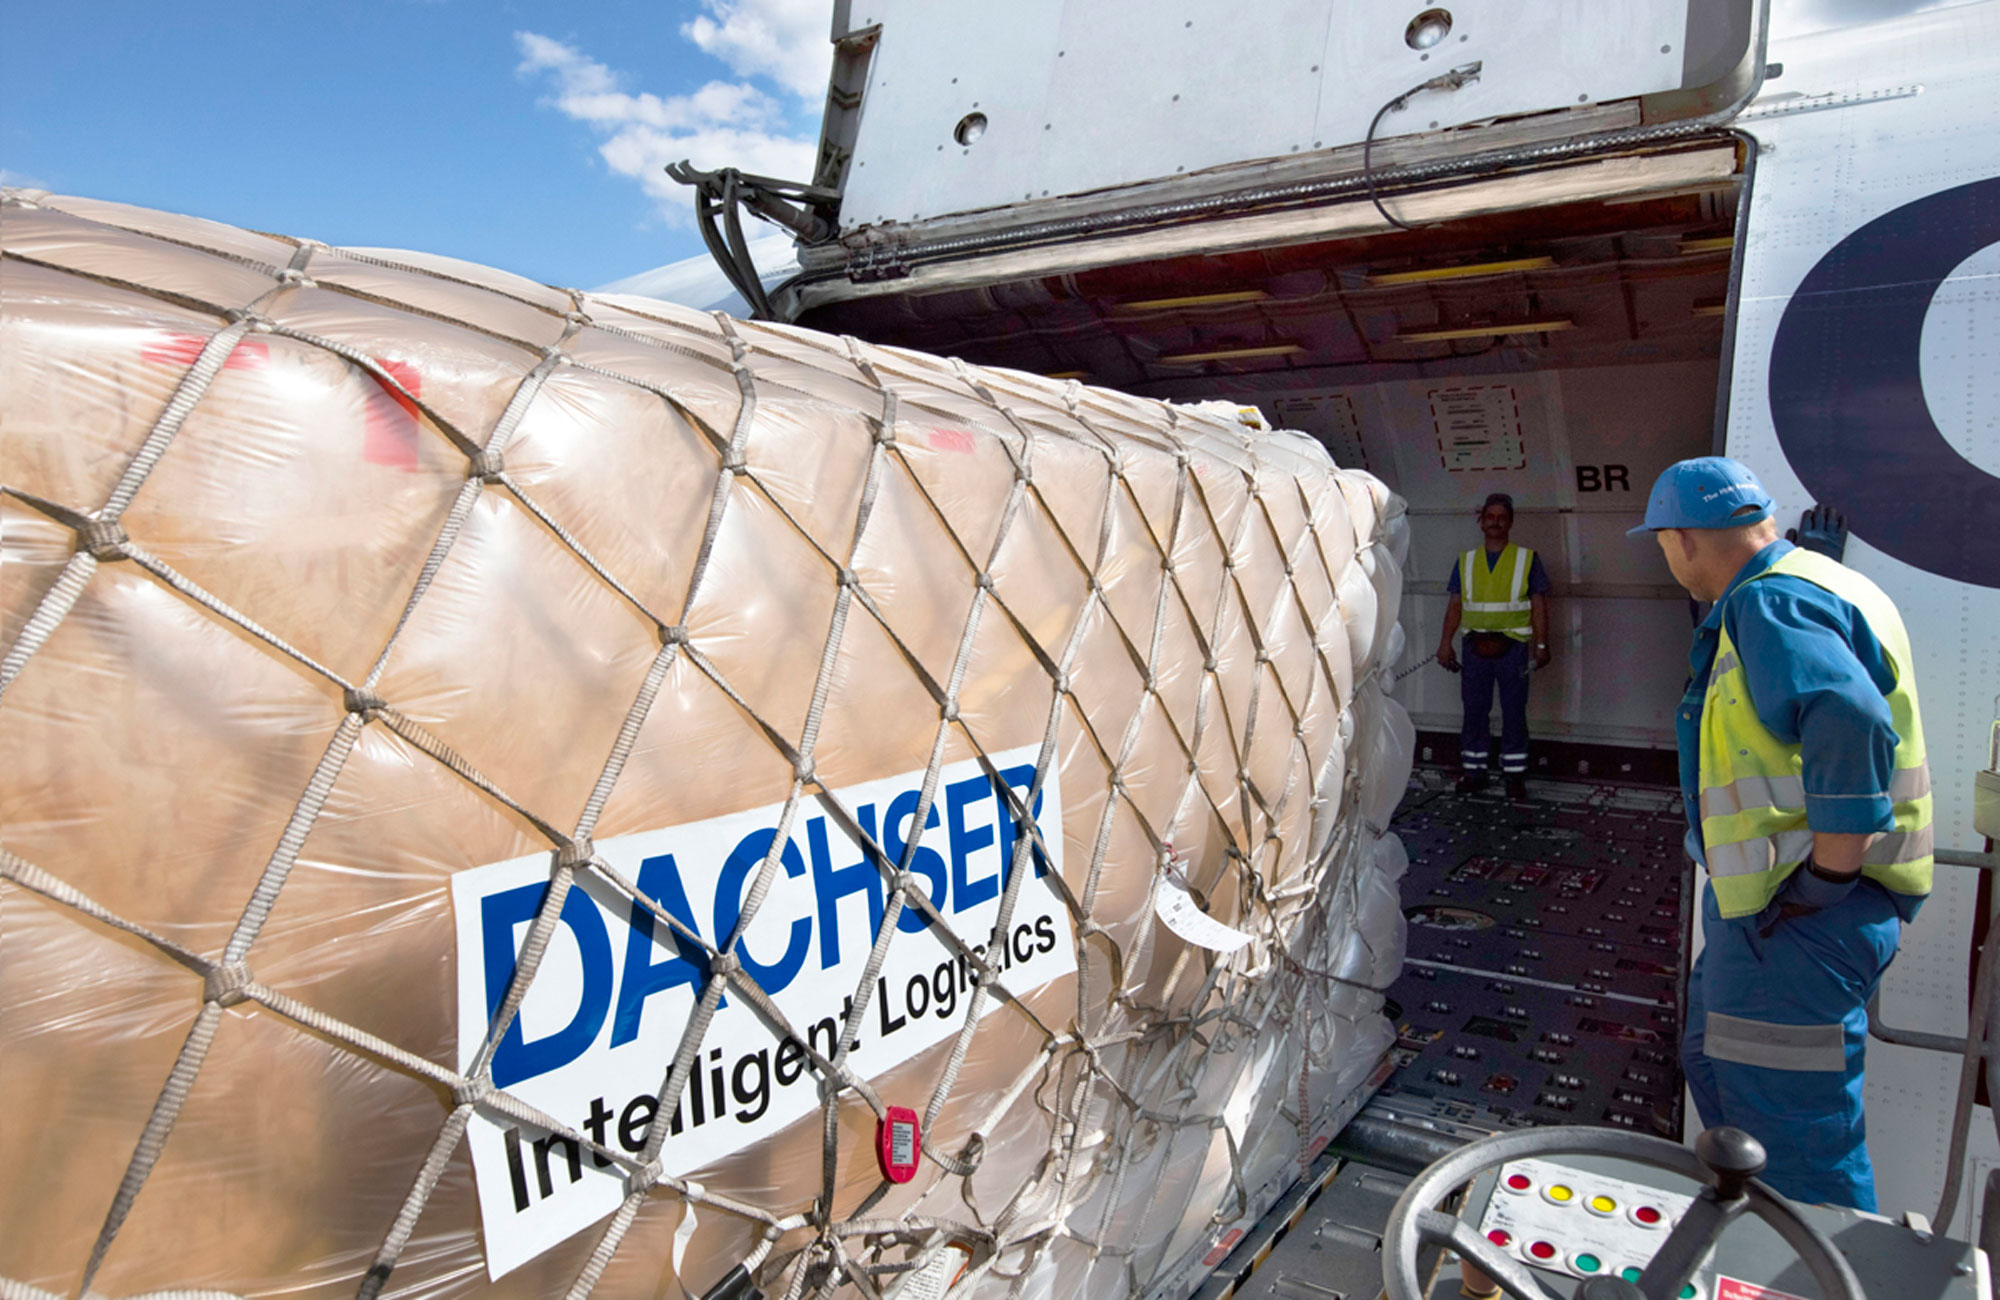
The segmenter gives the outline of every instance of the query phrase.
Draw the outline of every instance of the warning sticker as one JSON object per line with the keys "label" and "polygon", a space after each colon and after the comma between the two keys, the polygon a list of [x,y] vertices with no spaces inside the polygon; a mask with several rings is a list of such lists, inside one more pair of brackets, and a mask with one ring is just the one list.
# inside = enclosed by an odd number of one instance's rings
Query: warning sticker
{"label": "warning sticker", "polygon": [[1795,1293],[1780,1291],[1760,1284],[1718,1275],[1716,1282],[1715,1300],[1807,1300]]}
{"label": "warning sticker", "polygon": [[[516,1018],[491,1059],[494,1084],[613,1152],[641,1153],[656,1122],[669,1126],[659,1157],[666,1173],[686,1175],[820,1110],[819,1089],[800,1040],[778,1037],[739,996],[723,996],[676,1106],[663,1108],[658,1094],[709,975],[706,951],[593,877],[578,876]],[[885,865],[813,804],[801,804],[780,839],[782,805],[595,842],[596,852],[685,929],[715,946],[736,931],[745,899],[774,843],[781,843],[767,895],[734,949],[744,968],[818,1053],[832,1056],[886,913]],[[921,836],[915,828],[925,774],[919,771],[845,787],[834,793],[892,863],[904,859],[957,939],[993,965],[1008,991],[1021,995],[1077,969],[1070,916],[1046,880],[1062,868],[1061,801],[1051,773],[1029,813],[1043,832],[1004,935],[995,931],[1018,831],[1012,808],[977,759],[943,766]],[[625,1169],[576,1141],[482,1111],[468,1131],[490,1277],[496,1279],[616,1209],[626,1193]],[[902,912],[847,1059],[869,1078],[959,1033],[977,976],[914,909]],[[451,880],[457,944],[459,1065],[472,1066],[513,977],[518,953],[549,886],[550,855],[545,852],[461,872]],[[1034,785],[1036,748],[992,755],[993,769],[1023,803]]]}
{"label": "warning sticker", "polygon": [[1522,469],[1526,466],[1525,446],[1517,394],[1511,384],[1484,384],[1443,387],[1429,390],[1428,398],[1443,467],[1448,471],[1459,472]]}

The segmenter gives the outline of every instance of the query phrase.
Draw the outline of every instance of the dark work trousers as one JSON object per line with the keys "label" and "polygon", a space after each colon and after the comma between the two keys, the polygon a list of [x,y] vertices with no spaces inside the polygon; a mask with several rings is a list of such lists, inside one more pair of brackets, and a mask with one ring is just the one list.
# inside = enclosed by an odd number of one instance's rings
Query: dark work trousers
{"label": "dark work trousers", "polygon": [[1494,689],[1498,689],[1502,714],[1501,767],[1507,774],[1525,774],[1527,768],[1528,730],[1526,712],[1529,671],[1529,652],[1527,642],[1513,640],[1503,656],[1493,659],[1481,658],[1472,649],[1470,635],[1463,639],[1460,650],[1463,715],[1460,752],[1465,770],[1486,771],[1492,747],[1488,719]]}
{"label": "dark work trousers", "polygon": [[1819,912],[1772,919],[1785,894],[1761,917],[1721,919],[1711,886],[1703,889],[1701,921],[1706,942],[1690,974],[1682,1061],[1704,1128],[1728,1123],[1761,1140],[1770,1160],[1761,1178],[1786,1197],[1874,1211],[1877,1205],[1863,1113],[1864,1051],[1868,1037],[1866,1006],[1899,948],[1901,924],[1891,895],[1874,881],[1862,880],[1842,902]]}

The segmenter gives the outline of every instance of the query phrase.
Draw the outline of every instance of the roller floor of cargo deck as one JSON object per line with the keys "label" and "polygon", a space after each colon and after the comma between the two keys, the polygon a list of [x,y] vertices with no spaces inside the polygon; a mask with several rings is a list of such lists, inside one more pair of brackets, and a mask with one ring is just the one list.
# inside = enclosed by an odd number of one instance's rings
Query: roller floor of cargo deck
{"label": "roller floor of cargo deck", "polygon": [[1683,1084],[1677,1054],[1694,901],[1692,867],[1681,848],[1685,824],[1679,790],[1655,785],[1531,779],[1528,801],[1507,800],[1497,780],[1480,793],[1460,793],[1449,769],[1420,768],[1393,825],[1411,856],[1401,890],[1410,932],[1405,971],[1388,994],[1397,1028],[1396,1071],[1363,1114],[1363,1123],[1392,1123],[1464,1140],[1502,1129],[1545,1124],[1597,1124],[1680,1138]]}
{"label": "roller floor of cargo deck", "polygon": [[1392,824],[1411,857],[1401,892],[1409,927],[1408,957],[1387,1009],[1399,1032],[1392,1076],[1331,1147],[1195,1293],[1195,1300],[1251,1296],[1308,1300],[1365,1300],[1380,1292],[1380,1232],[1410,1173],[1473,1138],[1520,1126],[1594,1124],[1680,1138],[1683,1089],[1677,1054],[1693,904],[1693,868],[1682,850],[1684,819],[1679,789],[1658,784],[1530,778],[1528,801],[1509,801],[1497,776],[1483,792],[1460,792],[1454,767],[1419,766]]}

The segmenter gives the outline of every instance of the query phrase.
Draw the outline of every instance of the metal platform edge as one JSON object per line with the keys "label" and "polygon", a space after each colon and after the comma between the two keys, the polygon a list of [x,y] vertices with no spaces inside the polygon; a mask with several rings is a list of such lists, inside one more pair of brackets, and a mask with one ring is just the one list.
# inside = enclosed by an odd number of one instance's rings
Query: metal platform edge
{"label": "metal platform edge", "polygon": [[1305,1173],[1295,1178],[1273,1177],[1249,1195],[1250,1211],[1217,1224],[1144,1294],[1144,1300],[1227,1300],[1299,1219],[1348,1159],[1336,1150],[1336,1139],[1394,1072],[1393,1049],[1386,1051],[1365,1080],[1325,1111],[1312,1147],[1307,1148]]}

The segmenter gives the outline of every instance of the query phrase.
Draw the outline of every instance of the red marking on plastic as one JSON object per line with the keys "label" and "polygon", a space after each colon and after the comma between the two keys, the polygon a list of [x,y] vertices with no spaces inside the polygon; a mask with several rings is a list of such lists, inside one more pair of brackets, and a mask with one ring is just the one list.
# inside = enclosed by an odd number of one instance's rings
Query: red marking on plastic
{"label": "red marking on plastic", "polygon": [[933,428],[929,434],[929,444],[933,449],[960,453],[970,453],[974,451],[975,441],[972,432],[963,429]]}
{"label": "red marking on plastic", "polygon": [[[192,366],[210,340],[209,336],[175,332],[160,332],[141,347],[141,360],[153,364],[183,366]],[[246,339],[239,342],[224,362],[224,369],[253,369],[262,367],[269,359],[269,346],[263,341]]]}
{"label": "red marking on plastic", "polygon": [[376,390],[369,394],[365,410],[364,439],[364,459],[369,463],[407,469],[416,469],[419,409],[411,398],[421,396],[422,378],[412,363],[379,358],[377,364],[408,393],[399,392],[368,371],[370,378],[375,380]]}
{"label": "red marking on plastic", "polygon": [[1535,1258],[1546,1260],[1554,1257],[1557,1252],[1555,1246],[1545,1241],[1537,1241],[1530,1244],[1529,1251]]}
{"label": "red marking on plastic", "polygon": [[1509,1187],[1518,1190],[1526,1190],[1532,1185],[1531,1180],[1524,1174],[1517,1173],[1509,1176],[1507,1182]]}
{"label": "red marking on plastic", "polygon": [[1715,1300],[1803,1300],[1794,1293],[1780,1291],[1755,1283],[1718,1275],[1716,1281]]}
{"label": "red marking on plastic", "polygon": [[1213,1267],[1221,1262],[1227,1256],[1244,1234],[1241,1228],[1232,1228],[1223,1235],[1203,1259],[1203,1266]]}
{"label": "red marking on plastic", "polygon": [[1662,1220],[1662,1212],[1652,1206],[1639,1206],[1634,1211],[1634,1217],[1644,1224],[1656,1224]]}
{"label": "red marking on plastic", "polygon": [[1493,1229],[1487,1235],[1488,1239],[1496,1245],[1503,1247],[1510,1245],[1512,1240],[1511,1234],[1503,1229]]}

